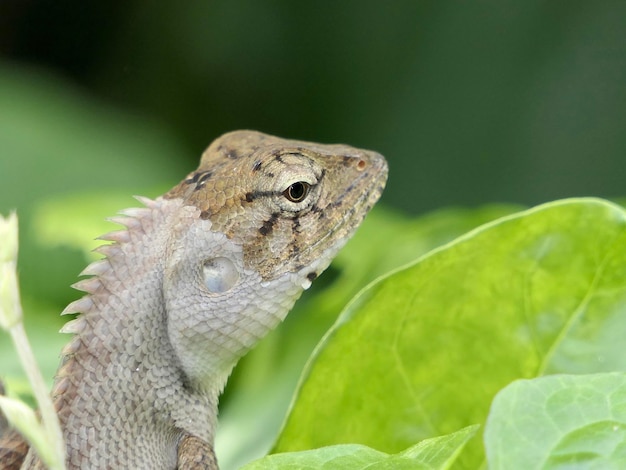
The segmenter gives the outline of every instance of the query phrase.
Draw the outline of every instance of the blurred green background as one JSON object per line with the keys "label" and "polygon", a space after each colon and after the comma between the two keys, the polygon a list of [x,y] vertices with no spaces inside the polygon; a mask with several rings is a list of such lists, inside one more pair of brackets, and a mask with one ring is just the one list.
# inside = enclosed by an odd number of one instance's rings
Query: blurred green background
{"label": "blurred green background", "polygon": [[[22,201],[14,193],[32,189],[41,172],[61,167],[64,175],[41,183],[47,194],[81,185],[133,186],[176,182],[182,171],[193,168],[201,151],[218,133],[239,128],[253,128],[283,136],[327,142],[339,141],[376,149],[388,157],[392,169],[384,202],[415,213],[447,205],[475,205],[490,201],[532,204],[572,195],[622,196],[626,142],[626,10],[625,2],[551,1],[403,1],[381,2],[362,0],[300,2],[236,0],[171,2],[128,1],[98,2],[34,0],[2,0],[0,22],[2,92],[0,142],[3,181],[0,206],[4,211]],[[151,146],[116,156],[119,166],[115,173],[104,178],[86,154],[72,160],[76,138],[92,140],[93,147],[104,145],[88,123],[78,118],[62,131],[51,127],[72,119],[69,98],[81,105],[91,121],[98,115],[110,116],[121,132],[131,132],[136,139],[158,146],[168,145],[169,171],[148,168],[142,182],[129,182],[125,175]],[[17,159],[44,159],[31,168]],[[108,129],[107,144],[116,145],[114,129]],[[59,99],[44,104],[42,92]],[[20,117],[31,125],[18,128]],[[102,151],[86,145],[85,153]]]}
{"label": "blurred green background", "polygon": [[[570,196],[620,197],[626,194],[626,1],[462,1],[372,0],[314,1],[193,0],[179,3],[138,0],[100,2],[37,0],[0,0],[0,212],[17,209],[20,216],[20,275],[29,331],[36,345],[46,343],[47,354],[38,354],[45,370],[54,371],[65,336],[49,334],[63,323],[57,312],[79,295],[67,287],[85,265],[84,250],[94,237],[112,228],[101,220],[124,207],[139,205],[129,195],[158,196],[194,168],[203,149],[219,134],[234,129],[251,128],[286,137],[330,143],[341,142],[382,152],[390,162],[390,175],[382,205],[416,215],[449,206],[474,207],[493,202],[529,205]],[[6,336],[0,334],[0,371],[9,377],[20,373]],[[333,319],[341,305],[337,304],[324,325]]]}
{"label": "blurred green background", "polygon": [[[569,196],[623,197],[626,167],[626,1],[534,1],[313,1],[194,0],[178,4],[137,0],[100,2],[36,0],[0,0],[0,212],[17,208],[21,216],[23,289],[61,305],[73,297],[67,287],[85,261],[49,247],[71,239],[78,245],[111,228],[101,225],[87,229],[75,222],[91,215],[95,223],[124,206],[137,205],[127,195],[157,196],[195,167],[202,151],[217,135],[233,129],[252,128],[286,137],[325,142],[343,142],[380,151],[389,159],[390,175],[382,203],[414,214],[451,206],[473,207],[491,202],[529,205]],[[72,212],[61,202],[70,196]]]}

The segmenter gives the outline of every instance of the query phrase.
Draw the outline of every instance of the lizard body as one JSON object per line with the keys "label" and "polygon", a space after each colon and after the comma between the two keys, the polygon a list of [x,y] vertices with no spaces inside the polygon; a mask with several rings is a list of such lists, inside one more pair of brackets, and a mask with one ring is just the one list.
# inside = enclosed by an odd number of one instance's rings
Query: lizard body
{"label": "lizard body", "polygon": [[[63,427],[69,469],[88,468],[217,468],[213,447],[218,398],[236,361],[284,318],[297,298],[326,267],[362,221],[383,190],[387,173],[386,161],[379,154],[342,145],[325,145],[282,139],[252,131],[236,131],[220,137],[204,152],[199,168],[157,200],[139,199],[146,207],[127,210],[112,220],[127,227],[100,238],[114,242],[98,249],[106,257],[88,266],[82,274],[93,276],[74,285],[88,295],[69,305],[62,313],[81,313],[77,318],[67,323],[62,331],[75,334],[63,351],[52,394]],[[34,451],[30,449],[21,469],[44,468]],[[9,446],[0,444],[0,457],[10,450]]]}

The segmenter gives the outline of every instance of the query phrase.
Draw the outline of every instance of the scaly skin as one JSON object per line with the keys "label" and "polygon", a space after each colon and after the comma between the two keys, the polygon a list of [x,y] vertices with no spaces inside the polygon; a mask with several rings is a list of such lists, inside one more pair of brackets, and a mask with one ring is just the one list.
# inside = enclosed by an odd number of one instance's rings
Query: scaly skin
{"label": "scaly skin", "polygon": [[[98,249],[106,258],[89,265],[83,274],[94,276],[74,285],[88,295],[69,305],[63,313],[81,313],[62,330],[76,335],[64,349],[52,393],[65,437],[68,469],[99,468],[172,469],[217,468],[213,447],[218,398],[236,361],[284,318],[297,298],[326,267],[355,230],[382,192],[388,171],[384,158],[378,154],[342,145],[326,145],[286,140],[250,131],[237,131],[218,138],[204,153],[199,167],[169,192],[153,201],[141,198],[146,208],[122,211],[125,216],[112,219],[127,228],[101,237],[114,243]],[[32,449],[21,467],[27,469],[44,468]],[[0,443],[0,460],[18,447],[14,435],[12,444]]]}

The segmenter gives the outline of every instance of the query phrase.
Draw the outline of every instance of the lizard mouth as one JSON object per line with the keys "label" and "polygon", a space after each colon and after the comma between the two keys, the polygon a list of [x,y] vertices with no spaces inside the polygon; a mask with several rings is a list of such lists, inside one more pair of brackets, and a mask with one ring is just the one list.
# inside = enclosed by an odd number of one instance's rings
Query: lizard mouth
{"label": "lizard mouth", "polygon": [[320,246],[325,246],[329,239],[336,238],[335,242],[330,245],[332,253],[331,258],[354,234],[358,227],[369,211],[380,198],[385,186],[388,174],[388,166],[383,156],[374,152],[367,152],[367,160],[361,159],[357,166],[362,173],[349,187],[354,188],[363,188],[362,193],[358,195],[351,205],[348,210],[343,211],[339,220],[317,240],[299,254],[302,259],[308,257],[313,252],[317,252]]}

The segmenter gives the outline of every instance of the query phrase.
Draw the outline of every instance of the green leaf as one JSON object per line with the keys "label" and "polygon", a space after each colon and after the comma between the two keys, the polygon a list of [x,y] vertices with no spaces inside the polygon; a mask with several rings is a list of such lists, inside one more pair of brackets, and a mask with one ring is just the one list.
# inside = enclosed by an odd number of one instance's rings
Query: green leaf
{"label": "green leaf", "polygon": [[[311,312],[323,312],[328,321],[334,321],[338,313],[360,289],[378,277],[400,267],[432,250],[485,223],[521,210],[520,206],[496,204],[473,209],[453,208],[441,209],[417,218],[411,218],[384,207],[375,207],[363,223],[355,235],[339,253],[331,266],[337,271],[337,276],[322,294],[313,296],[310,308]],[[331,326],[329,322],[324,330]]]}
{"label": "green leaf", "polygon": [[16,212],[11,212],[6,218],[0,213],[0,263],[13,262],[17,262],[18,246],[18,221]]}
{"label": "green leaf", "polygon": [[400,470],[404,469],[409,470],[444,470],[450,467],[467,441],[476,433],[478,426],[474,425],[448,435],[425,440],[400,453],[393,455],[386,454],[362,445],[350,444],[336,445],[313,450],[272,455],[263,458],[244,466],[241,470],[306,469],[324,469],[333,470],[337,469]]}
{"label": "green leaf", "polygon": [[494,400],[485,430],[485,446],[490,469],[575,468],[614,470],[626,468],[626,375],[621,372],[577,376],[559,375],[529,380],[516,381],[499,392]]}
{"label": "green leaf", "polygon": [[[300,389],[275,449],[278,453],[349,442],[362,444],[393,453],[423,438],[445,434],[473,423],[484,423],[491,401],[498,391],[513,380],[563,372],[585,373],[626,369],[623,341],[626,331],[626,214],[622,208],[598,199],[578,199],[551,203],[490,223],[431,253],[418,262],[373,284],[350,305],[321,344],[302,379]],[[484,459],[477,439],[472,441],[462,458],[465,468],[478,468]]]}
{"label": "green leaf", "polygon": [[340,252],[328,271],[321,276],[296,304],[284,323],[267,337],[239,363],[220,402],[220,419],[215,448],[222,468],[236,468],[267,453],[276,439],[301,372],[315,346],[336,319],[342,308],[364,286],[389,270],[397,268],[433,249],[484,223],[520,209],[517,205],[490,205],[476,209],[447,208],[416,218],[412,218],[379,205],[369,214],[356,234]]}
{"label": "green leaf", "polygon": [[18,221],[16,213],[12,212],[6,219],[0,213],[0,328],[7,330],[7,331],[22,320],[22,311],[19,299],[19,293],[16,268],[18,249]]}

